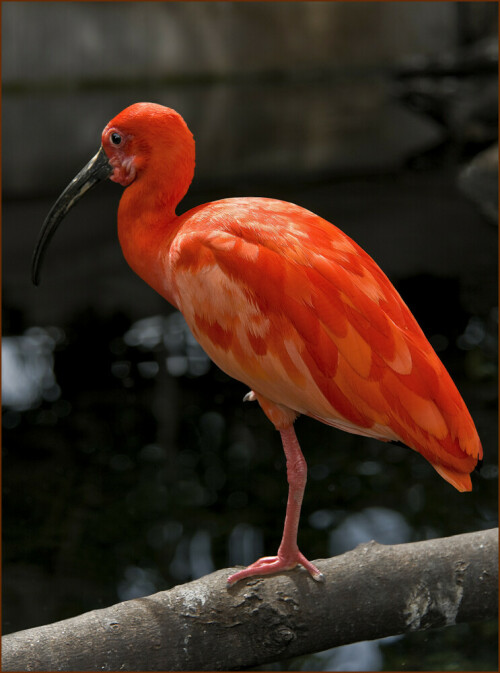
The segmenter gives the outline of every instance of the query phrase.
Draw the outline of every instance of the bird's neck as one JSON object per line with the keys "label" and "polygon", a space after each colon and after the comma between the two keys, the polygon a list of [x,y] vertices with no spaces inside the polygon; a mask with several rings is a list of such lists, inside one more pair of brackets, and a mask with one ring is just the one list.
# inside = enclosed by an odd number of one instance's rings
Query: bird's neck
{"label": "bird's neck", "polygon": [[134,272],[174,306],[176,305],[172,290],[168,252],[177,228],[177,218],[175,214],[175,204],[153,198],[151,190],[148,194],[141,194],[139,190],[131,189],[132,185],[123,192],[118,211],[118,236],[125,259]]}
{"label": "bird's neck", "polygon": [[169,260],[169,249],[179,224],[175,209],[188,190],[194,174],[194,143],[191,136],[186,136],[185,142],[177,145],[174,151],[158,153],[151,158],[147,166],[125,190],[120,201],[118,216],[118,235],[125,258],[135,272],[166,299],[175,306]]}

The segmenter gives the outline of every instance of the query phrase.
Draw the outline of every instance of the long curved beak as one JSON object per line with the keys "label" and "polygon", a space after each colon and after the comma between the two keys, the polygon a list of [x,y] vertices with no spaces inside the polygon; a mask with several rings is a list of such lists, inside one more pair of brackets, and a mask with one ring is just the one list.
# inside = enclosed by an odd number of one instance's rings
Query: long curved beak
{"label": "long curved beak", "polygon": [[32,281],[35,285],[39,285],[41,267],[44,255],[51,239],[59,225],[71,208],[91,189],[99,182],[109,177],[113,170],[102,147],[98,152],[77,175],[69,184],[61,194],[49,212],[42,226],[34,251],[32,261]]}

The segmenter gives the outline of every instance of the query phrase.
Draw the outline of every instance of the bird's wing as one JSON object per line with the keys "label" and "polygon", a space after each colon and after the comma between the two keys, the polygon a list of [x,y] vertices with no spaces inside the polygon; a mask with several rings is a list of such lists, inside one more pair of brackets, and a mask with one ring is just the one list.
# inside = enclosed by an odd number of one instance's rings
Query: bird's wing
{"label": "bird's wing", "polygon": [[169,253],[181,309],[196,337],[212,359],[227,372],[270,400],[348,431],[387,439],[398,439],[423,453],[434,465],[445,451],[448,462],[458,469],[479,455],[477,434],[467,410],[455,386],[404,302],[378,266],[361,248],[334,225],[293,204],[261,199],[229,200],[213,203],[209,213],[200,208],[179,232]]}

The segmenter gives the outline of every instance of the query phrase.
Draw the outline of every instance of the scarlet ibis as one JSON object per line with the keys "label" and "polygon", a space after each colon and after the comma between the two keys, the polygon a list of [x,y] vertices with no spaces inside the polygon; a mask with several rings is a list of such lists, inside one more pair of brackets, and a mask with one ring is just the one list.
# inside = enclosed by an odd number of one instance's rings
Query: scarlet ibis
{"label": "scarlet ibis", "polygon": [[297,535],[307,467],[292,424],[301,413],[341,430],[386,441],[399,441],[422,454],[443,478],[460,491],[471,491],[470,473],[482,457],[482,447],[471,417],[454,383],[395,288],[370,256],[333,224],[295,204],[267,198],[229,198],[201,205],[179,216],[175,211],[194,177],[195,142],[183,118],[174,110],[152,103],[136,103],[122,111],[103,128],[101,148],[63,192],[45,219],[33,256],[33,283],[38,284],[41,262],[48,243],[62,219],[83,195],[105,177],[125,187],[118,209],[118,234],[123,253],[132,269],[181,313],[201,346],[222,370],[251,388],[245,400],[256,400],[280,434],[287,463],[289,491],[282,541],[275,557],[264,557],[228,578],[229,585],[243,578],[287,570],[301,564],[319,582],[323,574],[298,550]]}

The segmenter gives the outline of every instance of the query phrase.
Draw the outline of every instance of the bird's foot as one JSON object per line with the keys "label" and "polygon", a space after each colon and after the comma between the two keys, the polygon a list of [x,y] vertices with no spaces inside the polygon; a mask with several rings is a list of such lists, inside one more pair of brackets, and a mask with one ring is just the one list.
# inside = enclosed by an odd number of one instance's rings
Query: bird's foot
{"label": "bird's foot", "polygon": [[255,576],[272,574],[293,569],[295,567],[300,564],[307,570],[315,581],[324,582],[324,575],[319,571],[317,567],[305,558],[299,550],[292,556],[276,556],[262,557],[246,568],[230,576],[227,581],[229,586],[231,586],[242,579]]}

